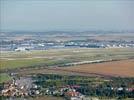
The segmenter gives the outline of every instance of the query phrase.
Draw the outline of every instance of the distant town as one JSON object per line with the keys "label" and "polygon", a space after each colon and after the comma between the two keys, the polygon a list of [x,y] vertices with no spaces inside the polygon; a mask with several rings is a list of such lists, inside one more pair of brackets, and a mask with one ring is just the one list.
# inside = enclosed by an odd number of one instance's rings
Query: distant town
{"label": "distant town", "polygon": [[[98,33],[94,32],[95,33],[91,32],[78,32],[78,34],[76,35],[74,35],[74,32],[47,32],[45,35],[42,35],[43,33],[34,32],[32,36],[29,34],[26,35],[27,32],[21,33],[20,31],[19,35],[14,32],[2,32],[1,34],[1,38],[0,42],[1,46],[0,49],[3,51],[21,51],[38,50],[44,50],[53,49],[70,48],[134,48],[134,46],[133,33],[129,34],[128,32],[126,36],[125,32],[123,35],[119,33],[105,33],[104,38],[103,35],[104,33],[100,35],[98,31]],[[109,39],[107,39],[106,35],[108,34],[112,37]],[[48,35],[48,33],[52,34],[50,35]],[[118,38],[119,37],[121,38]]]}

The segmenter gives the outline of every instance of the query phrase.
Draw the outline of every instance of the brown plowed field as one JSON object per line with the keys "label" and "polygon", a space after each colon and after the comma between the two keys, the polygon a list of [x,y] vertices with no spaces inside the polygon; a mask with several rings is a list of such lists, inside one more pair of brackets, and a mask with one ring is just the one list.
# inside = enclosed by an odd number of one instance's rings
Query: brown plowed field
{"label": "brown plowed field", "polygon": [[114,76],[129,77],[134,77],[134,59],[130,60],[125,60],[117,61],[107,62],[92,64],[88,64],[73,66],[64,68],[60,68],[61,70],[72,71],[82,73],[88,74],[88,73],[104,75]]}

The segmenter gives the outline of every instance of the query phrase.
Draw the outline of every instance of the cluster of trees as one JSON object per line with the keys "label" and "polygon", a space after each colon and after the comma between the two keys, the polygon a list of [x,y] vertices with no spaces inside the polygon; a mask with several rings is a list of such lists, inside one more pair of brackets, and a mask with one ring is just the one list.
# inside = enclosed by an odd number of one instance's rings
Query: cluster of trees
{"label": "cluster of trees", "polygon": [[134,98],[134,91],[130,91],[132,92],[125,90],[127,89],[123,88],[124,89],[119,91],[118,89],[112,89],[112,87],[107,86],[103,86],[101,85],[97,87],[87,86],[89,87],[83,87],[77,90],[83,94],[93,96],[97,96],[101,98],[102,97],[108,97],[115,98],[113,97],[126,98]]}
{"label": "cluster of trees", "polygon": [[[76,89],[76,90],[85,95],[91,96],[106,97],[114,97],[125,98],[127,97],[134,98],[134,91],[127,91],[127,88],[133,88],[134,86],[134,78],[119,78],[121,77],[115,78],[109,78],[109,79],[93,77],[76,76],[54,75],[50,74],[49,74],[40,74],[38,75],[33,77],[34,80],[36,80],[35,83],[36,84],[41,86],[41,88],[48,88],[53,87],[57,88],[68,85],[78,85],[81,87]],[[122,88],[120,91],[119,88]]]}

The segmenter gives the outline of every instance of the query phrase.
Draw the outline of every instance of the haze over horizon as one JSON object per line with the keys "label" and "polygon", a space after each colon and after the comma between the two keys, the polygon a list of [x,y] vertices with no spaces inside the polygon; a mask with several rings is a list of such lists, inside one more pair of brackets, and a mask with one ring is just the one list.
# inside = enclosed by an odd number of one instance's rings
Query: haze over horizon
{"label": "haze over horizon", "polygon": [[132,0],[126,0],[128,1],[122,0],[72,0],[66,1],[68,0],[15,0],[1,0],[1,7],[0,22],[1,30],[14,30],[18,31],[22,30],[27,31],[44,31],[57,30],[68,31],[72,30],[75,31],[100,30],[134,30],[134,1]]}

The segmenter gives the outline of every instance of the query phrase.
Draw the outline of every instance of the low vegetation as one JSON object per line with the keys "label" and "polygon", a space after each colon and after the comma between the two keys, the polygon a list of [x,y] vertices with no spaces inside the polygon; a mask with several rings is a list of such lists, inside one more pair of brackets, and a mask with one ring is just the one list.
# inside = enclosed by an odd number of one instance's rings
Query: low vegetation
{"label": "low vegetation", "polygon": [[4,82],[6,82],[12,79],[8,74],[4,73],[0,73],[0,84]]}

